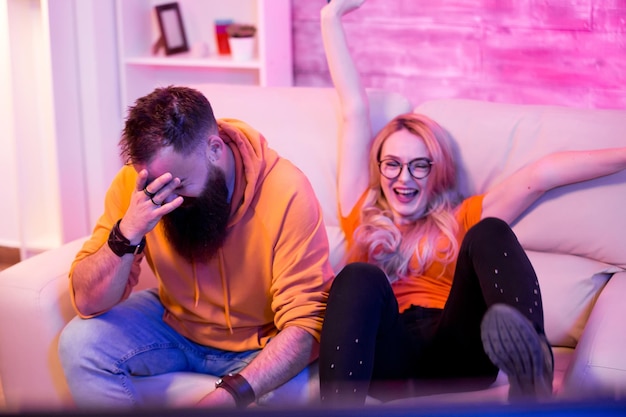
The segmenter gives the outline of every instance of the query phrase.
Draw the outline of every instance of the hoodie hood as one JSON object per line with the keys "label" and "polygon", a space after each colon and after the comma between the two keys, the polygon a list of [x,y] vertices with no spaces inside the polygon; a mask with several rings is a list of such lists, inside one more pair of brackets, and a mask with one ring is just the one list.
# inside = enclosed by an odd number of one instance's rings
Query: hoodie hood
{"label": "hoodie hood", "polygon": [[231,214],[228,225],[229,228],[235,225],[246,212],[264,179],[279,159],[277,153],[268,147],[266,139],[256,130],[244,122],[236,119],[218,119],[219,136],[233,150],[236,168],[235,188],[231,202]]}

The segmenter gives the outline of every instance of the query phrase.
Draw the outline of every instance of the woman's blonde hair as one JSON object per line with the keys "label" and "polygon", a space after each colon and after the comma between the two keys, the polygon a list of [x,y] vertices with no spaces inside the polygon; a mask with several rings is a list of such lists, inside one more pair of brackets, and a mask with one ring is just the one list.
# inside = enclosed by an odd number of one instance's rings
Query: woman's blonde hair
{"label": "woman's blonde hair", "polygon": [[[375,137],[370,150],[369,163],[369,171],[370,179],[369,190],[362,209],[360,226],[355,231],[355,244],[352,250],[361,255],[367,255],[368,261],[377,265],[385,271],[391,282],[413,275],[420,275],[436,260],[446,264],[453,262],[456,258],[458,251],[458,243],[456,237],[458,227],[453,211],[461,200],[456,177],[456,166],[449,137],[438,124],[426,116],[413,113],[398,116],[388,123]],[[393,220],[393,216],[389,204],[381,190],[381,178],[378,165],[383,144],[390,134],[405,129],[424,141],[433,163],[423,198],[428,202],[425,213],[417,219],[414,227],[403,236]],[[410,262],[414,254],[417,262]]]}

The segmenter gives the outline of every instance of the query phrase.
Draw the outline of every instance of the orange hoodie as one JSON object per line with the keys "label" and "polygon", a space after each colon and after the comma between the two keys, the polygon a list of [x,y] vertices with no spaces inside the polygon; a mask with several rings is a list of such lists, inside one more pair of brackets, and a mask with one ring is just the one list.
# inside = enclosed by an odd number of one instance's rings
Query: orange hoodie
{"label": "orange hoodie", "polygon": [[[218,120],[222,138],[233,151],[236,163],[236,178],[226,241],[216,256],[206,262],[191,264],[177,254],[166,239],[160,222],[146,237],[147,243],[144,253],[158,280],[160,298],[166,309],[164,320],[181,334],[198,343],[229,351],[241,351],[261,348],[282,329],[289,326],[300,326],[319,340],[328,291],[333,274],[328,258],[328,242],[321,209],[309,182],[300,170],[267,146],[265,138],[243,122],[230,119]],[[115,222],[124,215],[129,205],[137,174],[131,166],[125,166],[117,174],[106,195],[104,213],[97,222],[91,237],[77,254],[70,271],[70,294],[74,264],[95,252],[105,243]],[[137,256],[128,281],[125,299],[138,279],[141,256]]]}

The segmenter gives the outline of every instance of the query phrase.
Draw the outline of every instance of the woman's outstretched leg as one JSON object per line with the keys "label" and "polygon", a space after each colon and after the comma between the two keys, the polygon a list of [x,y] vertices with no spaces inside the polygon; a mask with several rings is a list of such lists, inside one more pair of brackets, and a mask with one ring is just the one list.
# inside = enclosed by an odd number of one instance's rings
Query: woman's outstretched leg
{"label": "woman's outstretched leg", "polygon": [[[504,221],[493,218],[486,218],[469,230],[460,250],[455,279],[442,319],[442,334],[456,334],[455,326],[459,324],[459,317],[471,318],[472,336],[468,337],[475,350],[479,342],[490,361],[506,373],[510,380],[510,399],[544,397],[552,394],[553,362],[551,349],[545,336],[542,300],[538,281],[534,270],[524,251],[510,227]],[[481,323],[480,333],[476,330],[477,318]]]}

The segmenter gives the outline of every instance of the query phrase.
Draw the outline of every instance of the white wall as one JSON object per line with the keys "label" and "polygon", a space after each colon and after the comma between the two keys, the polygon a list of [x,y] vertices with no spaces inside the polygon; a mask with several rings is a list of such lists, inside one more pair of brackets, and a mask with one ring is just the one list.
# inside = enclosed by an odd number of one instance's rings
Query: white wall
{"label": "white wall", "polygon": [[1,120],[7,138],[1,138],[0,174],[11,183],[4,186],[3,201],[0,205],[0,244],[21,247],[23,257],[61,244],[87,234],[101,211],[103,195],[111,179],[121,164],[117,156],[117,143],[121,126],[121,116],[116,55],[114,0],[0,0],[0,24],[0,39],[0,86],[9,86],[10,93],[0,98]]}
{"label": "white wall", "polygon": [[87,216],[89,232],[102,212],[104,195],[112,179],[122,165],[119,155],[118,144],[126,110],[121,108],[117,54],[117,42],[115,28],[115,0],[75,0],[76,16],[77,43],[79,63],[80,83],[79,89],[82,117],[81,129],[85,170]]}
{"label": "white wall", "polygon": [[[0,207],[0,245],[18,247],[20,241],[18,224],[17,195],[17,184],[15,180],[17,172],[16,161],[16,153],[14,139],[12,84],[9,35],[7,31],[0,31],[0,91],[4,92],[0,96],[0,124],[3,132],[0,136],[0,178],[5,179]],[[8,5],[6,1],[0,1],[0,28],[8,28]]]}
{"label": "white wall", "polygon": [[59,231],[58,184],[55,180],[57,175],[56,154],[54,143],[54,124],[52,108],[51,75],[47,70],[50,61],[47,43],[47,26],[44,21],[46,7],[39,7],[39,2],[32,0],[7,0],[6,7],[8,18],[8,24],[5,28],[9,43],[10,87],[12,123],[12,145],[14,152],[15,175],[11,177],[15,182],[17,193],[15,202],[5,201],[7,205],[12,204],[18,213],[14,220],[17,226],[20,246],[27,242],[29,247],[43,248],[52,246],[58,241]]}

